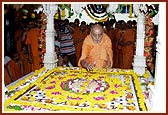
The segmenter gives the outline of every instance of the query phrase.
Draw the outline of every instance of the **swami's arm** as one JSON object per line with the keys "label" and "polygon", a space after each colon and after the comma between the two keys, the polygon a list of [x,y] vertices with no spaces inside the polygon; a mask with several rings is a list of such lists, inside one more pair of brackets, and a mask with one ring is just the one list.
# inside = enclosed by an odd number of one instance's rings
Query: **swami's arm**
{"label": "swami's arm", "polygon": [[112,68],[113,64],[113,56],[112,45],[111,41],[108,40],[106,47],[107,45],[107,49],[105,50],[107,50],[110,62],[110,65]]}

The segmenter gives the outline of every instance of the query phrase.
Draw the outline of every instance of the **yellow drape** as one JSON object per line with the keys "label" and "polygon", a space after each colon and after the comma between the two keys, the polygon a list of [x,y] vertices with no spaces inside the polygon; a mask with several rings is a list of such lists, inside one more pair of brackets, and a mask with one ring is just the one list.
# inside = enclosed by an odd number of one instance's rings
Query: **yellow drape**
{"label": "yellow drape", "polygon": [[129,17],[132,18],[132,4],[130,4],[130,6]]}

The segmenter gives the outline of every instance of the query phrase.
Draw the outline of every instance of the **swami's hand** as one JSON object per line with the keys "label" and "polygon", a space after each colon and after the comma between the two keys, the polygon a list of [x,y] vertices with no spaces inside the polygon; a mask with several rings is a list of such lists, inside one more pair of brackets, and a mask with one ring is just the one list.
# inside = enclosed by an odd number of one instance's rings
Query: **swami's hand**
{"label": "swami's hand", "polygon": [[90,63],[88,64],[86,69],[88,70],[86,71],[93,71],[94,68],[96,64],[96,62],[92,63]]}

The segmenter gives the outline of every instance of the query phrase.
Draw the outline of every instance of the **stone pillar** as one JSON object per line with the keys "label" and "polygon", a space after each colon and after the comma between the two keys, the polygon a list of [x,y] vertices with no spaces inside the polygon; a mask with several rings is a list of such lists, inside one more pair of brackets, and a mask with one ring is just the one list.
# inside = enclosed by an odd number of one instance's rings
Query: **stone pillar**
{"label": "stone pillar", "polygon": [[143,13],[141,13],[139,9],[140,9],[140,5],[134,5],[134,11],[137,16],[138,16],[137,21],[137,26],[136,41],[136,52],[134,56],[133,68],[134,72],[140,75],[143,75],[145,73],[146,61],[144,54],[144,42],[145,32],[145,28],[144,21],[145,17]]}
{"label": "stone pillar", "polygon": [[54,21],[54,16],[56,12],[58,6],[54,4],[43,4],[43,9],[45,10],[43,10],[47,17],[47,27],[45,33],[46,31],[46,52],[44,56],[44,67],[46,67],[48,69],[52,69],[56,67],[57,67],[57,60],[58,62],[57,56],[55,50],[55,38],[54,34],[55,36]]}

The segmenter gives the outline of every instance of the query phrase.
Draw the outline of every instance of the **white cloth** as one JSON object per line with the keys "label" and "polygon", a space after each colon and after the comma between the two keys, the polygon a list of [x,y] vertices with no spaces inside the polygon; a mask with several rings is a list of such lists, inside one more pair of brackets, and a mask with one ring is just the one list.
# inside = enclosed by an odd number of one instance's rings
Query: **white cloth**
{"label": "white cloth", "polygon": [[6,56],[4,58],[4,65],[5,65],[12,59],[10,57]]}
{"label": "white cloth", "polygon": [[56,46],[60,47],[60,43],[57,39],[55,42],[55,46]]}
{"label": "white cloth", "polygon": [[[69,67],[73,67],[73,66],[68,60],[68,65]],[[64,65],[62,66],[66,67],[68,66]]]}
{"label": "white cloth", "polygon": [[69,67],[73,67],[71,63],[68,61],[68,65]]}

